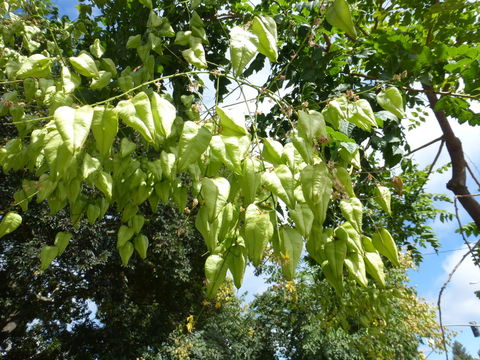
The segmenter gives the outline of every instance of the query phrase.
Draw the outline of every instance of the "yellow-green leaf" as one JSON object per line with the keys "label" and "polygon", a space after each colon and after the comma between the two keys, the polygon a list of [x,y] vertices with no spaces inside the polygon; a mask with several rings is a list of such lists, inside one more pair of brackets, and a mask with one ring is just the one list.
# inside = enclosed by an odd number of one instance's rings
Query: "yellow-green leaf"
{"label": "yellow-green leaf", "polygon": [[95,144],[97,149],[102,156],[106,157],[109,155],[118,130],[118,115],[112,108],[108,108],[103,106],[96,106],[94,110],[93,118],[91,127],[95,140]]}
{"label": "yellow-green leaf", "polygon": [[179,148],[177,168],[179,173],[185,171],[189,165],[199,160],[201,155],[205,152],[210,142],[212,135],[206,127],[202,127],[191,121],[184,122],[183,130],[179,142]]}
{"label": "yellow-green leaf", "polygon": [[275,22],[273,18],[265,16],[255,16],[252,25],[251,30],[258,38],[258,51],[264,55],[268,57],[271,62],[275,62],[278,57],[277,43],[278,39],[277,34],[277,27]]}
{"label": "yellow-green leaf", "polygon": [[155,136],[155,126],[150,101],[146,93],[142,92],[131,99],[121,101],[117,104],[116,109],[120,118],[129,126],[130,126],[136,130],[150,143],[154,142]]}
{"label": "yellow-green leaf", "polygon": [[63,140],[66,147],[72,155],[74,154],[83,147],[89,133],[93,117],[94,109],[90,106],[86,105],[77,109],[66,106],[62,106],[56,109],[54,116],[55,125]]}
{"label": "yellow-green leaf", "polygon": [[88,53],[82,53],[75,57],[70,57],[69,60],[72,65],[78,73],[87,77],[99,77],[99,72],[94,60]]}
{"label": "yellow-green leaf", "polygon": [[375,200],[382,210],[384,210],[387,214],[391,215],[391,195],[390,190],[386,187],[379,185],[377,185],[374,192]]}
{"label": "yellow-green leaf", "polygon": [[326,19],[331,25],[336,27],[340,29],[346,33],[352,38],[356,38],[357,34],[352,19],[350,11],[348,4],[346,0],[335,0],[329,8],[326,13]]}
{"label": "yellow-green leaf", "polygon": [[144,235],[139,235],[135,237],[134,242],[134,247],[137,252],[142,259],[145,259],[147,256],[147,252],[149,244],[149,242],[148,238]]}
{"label": "yellow-green leaf", "polygon": [[122,264],[123,266],[127,266],[130,258],[132,255],[134,251],[134,247],[132,243],[129,241],[123,245],[123,246],[118,249],[120,257],[121,257]]}
{"label": "yellow-green leaf", "polygon": [[58,248],[58,255],[60,255],[63,253],[69,242],[73,236],[71,233],[60,232],[56,234],[54,245]]}
{"label": "yellow-green leaf", "polygon": [[384,109],[390,112],[396,116],[400,119],[405,118],[403,99],[401,94],[399,90],[395,87],[389,87],[379,93],[376,98],[379,105]]}
{"label": "yellow-green leaf", "polygon": [[42,271],[46,270],[54,259],[58,256],[59,250],[57,246],[45,246],[41,249],[40,254],[40,270]]}
{"label": "yellow-green leaf", "polygon": [[161,135],[166,138],[169,137],[172,131],[172,127],[176,117],[176,110],[174,106],[168,101],[156,93],[153,93],[151,101],[153,117],[154,122],[157,133]]}
{"label": "yellow-green leaf", "polygon": [[22,222],[22,217],[18,214],[15,212],[9,212],[5,215],[4,215],[0,224],[0,238],[12,232],[18,228]]}
{"label": "yellow-green leaf", "polygon": [[264,251],[268,243],[272,238],[274,232],[274,228],[271,220],[269,211],[261,209],[254,204],[250,204],[247,208],[245,214],[245,226],[244,237],[248,255],[253,264],[256,266],[260,265],[264,255]]}
{"label": "yellow-green leaf", "polygon": [[400,266],[398,254],[398,250],[394,241],[390,233],[384,228],[382,228],[376,232],[372,236],[372,240],[373,244],[380,254],[386,257],[396,266]]}
{"label": "yellow-green leaf", "polygon": [[295,270],[300,259],[302,253],[303,247],[303,241],[302,237],[295,229],[288,227],[283,226],[279,229],[280,251],[282,271],[286,280],[292,281],[295,274]]}
{"label": "yellow-green leaf", "polygon": [[205,263],[205,274],[207,281],[207,297],[212,298],[217,294],[218,289],[223,282],[225,278],[228,267],[224,258],[219,255],[210,255],[207,259]]}
{"label": "yellow-green leaf", "polygon": [[238,26],[236,26],[231,29],[230,34],[230,55],[232,63],[232,68],[236,76],[237,75],[241,75],[245,67],[253,58],[257,54],[258,44],[259,46],[258,37],[250,32]]}

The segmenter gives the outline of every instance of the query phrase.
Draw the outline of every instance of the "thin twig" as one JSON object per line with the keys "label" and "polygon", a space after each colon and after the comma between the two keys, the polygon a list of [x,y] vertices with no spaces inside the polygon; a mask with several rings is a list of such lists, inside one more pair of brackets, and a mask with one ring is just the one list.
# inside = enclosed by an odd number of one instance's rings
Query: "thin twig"
{"label": "thin twig", "polygon": [[439,137],[438,138],[431,141],[413,150],[412,150],[405,155],[406,156],[408,156],[414,153],[435,143],[443,139],[443,135]]}
{"label": "thin twig", "polygon": [[469,165],[467,161],[466,165],[467,169],[474,180],[479,187],[480,187],[480,183],[478,179],[477,180],[476,176]]}
{"label": "thin twig", "polygon": [[454,201],[454,205],[455,213],[460,233],[464,242],[467,246],[474,259],[474,263],[480,266],[480,264],[479,260],[476,255],[473,251],[475,248],[477,244],[476,244],[472,247],[470,243],[468,241],[463,230],[463,226],[460,218],[457,203],[457,198],[455,197]]}

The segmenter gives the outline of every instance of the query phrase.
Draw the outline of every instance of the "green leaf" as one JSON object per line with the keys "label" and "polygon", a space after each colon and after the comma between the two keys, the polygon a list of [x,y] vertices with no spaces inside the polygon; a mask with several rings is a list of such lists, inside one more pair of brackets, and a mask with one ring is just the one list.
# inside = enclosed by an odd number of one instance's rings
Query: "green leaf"
{"label": "green leaf", "polygon": [[9,212],[5,215],[4,215],[0,224],[0,238],[12,232],[18,228],[22,222],[22,217],[18,214],[15,212]]}
{"label": "green leaf", "polygon": [[258,37],[250,32],[245,30],[238,26],[236,26],[231,29],[230,34],[230,55],[232,63],[232,68],[234,72],[237,76],[242,74],[245,67],[253,58],[257,54],[257,50],[259,45]]}
{"label": "green leaf", "polygon": [[179,150],[177,168],[179,173],[185,171],[188,167],[190,165],[199,160],[201,155],[205,152],[210,142],[212,135],[206,127],[202,127],[191,121],[184,122],[183,130],[179,142]]}
{"label": "green leaf", "polygon": [[51,58],[46,57],[41,54],[34,54],[21,62],[21,65],[15,75],[17,79],[24,79],[30,77],[48,77],[50,74],[50,70]]}
{"label": "green leaf", "polygon": [[134,247],[132,243],[129,241],[123,245],[123,246],[118,249],[120,257],[121,257],[122,265],[126,267],[128,264],[129,260],[131,257],[134,251]]}
{"label": "green leaf", "polygon": [[228,267],[233,277],[236,288],[239,289],[242,285],[244,275],[246,266],[246,259],[245,248],[243,238],[239,237],[237,241],[242,245],[235,245],[231,247],[229,252],[227,256],[227,261]]}
{"label": "green leaf", "polygon": [[121,225],[117,234],[117,241],[116,245],[117,249],[121,248],[122,247],[133,237],[135,233],[134,229],[125,225]]}
{"label": "green leaf", "polygon": [[372,240],[373,244],[380,254],[386,257],[396,266],[400,266],[398,255],[398,251],[395,243],[390,233],[384,228],[382,228],[376,232],[372,236]]}
{"label": "green leaf", "polygon": [[120,154],[123,158],[129,155],[134,152],[137,146],[135,143],[126,138],[122,138],[120,146]]}
{"label": "green leaf", "polygon": [[299,111],[298,116],[298,134],[310,143],[315,145],[318,141],[318,138],[322,138],[327,139],[328,137],[326,130],[325,122],[322,114],[318,112],[313,110],[307,111]]}
{"label": "green leaf", "polygon": [[323,162],[319,164],[306,166],[302,171],[300,175],[300,179],[305,199],[314,213],[316,221],[321,225],[325,220],[328,206],[332,192],[332,184],[327,167]]}
{"label": "green leaf", "polygon": [[160,159],[161,163],[162,171],[163,176],[167,179],[171,179],[175,177],[175,166],[176,158],[175,154],[163,151],[160,155]]}
{"label": "green leaf", "polygon": [[69,60],[72,65],[78,73],[84,76],[89,77],[99,77],[99,72],[96,65],[94,60],[89,54],[85,53],[81,53],[76,57],[70,57]]}
{"label": "green leaf", "polygon": [[377,203],[380,207],[383,210],[389,215],[391,215],[391,195],[390,190],[386,187],[379,185],[378,184],[375,188],[374,193],[374,198]]}
{"label": "green leaf", "polygon": [[99,71],[99,75],[98,78],[93,78],[91,82],[90,87],[92,90],[98,90],[103,88],[109,85],[112,75],[110,72],[101,70],[103,71]]}
{"label": "green leaf", "polygon": [[401,94],[399,90],[395,87],[389,87],[380,92],[376,97],[378,104],[384,109],[390,112],[396,116],[401,119],[406,117],[404,110],[403,99]]}
{"label": "green leaf", "polygon": [[58,256],[62,254],[66,248],[69,242],[73,236],[71,233],[60,232],[56,234],[55,241],[54,243],[58,250]]}
{"label": "green leaf", "polygon": [[145,220],[144,216],[140,215],[134,215],[133,217],[129,219],[129,226],[133,229],[136,234],[139,234],[141,230],[143,227]]}
{"label": "green leaf", "polygon": [[230,184],[228,180],[221,177],[215,178],[204,178],[202,181],[201,195],[202,195],[205,205],[208,211],[208,218],[210,222],[213,222],[223,209],[228,199],[230,191]]}
{"label": "green leaf", "polygon": [[384,265],[379,254],[375,252],[366,251],[364,255],[364,259],[367,273],[373,277],[382,287],[385,287],[385,282]]}
{"label": "green leaf", "polygon": [[268,171],[263,174],[262,179],[264,186],[274,194],[284,201],[289,208],[294,208],[295,204],[294,190],[296,183],[290,170],[286,165],[280,165],[272,172],[268,172]]}
{"label": "green leaf", "polygon": [[90,51],[96,58],[100,59],[103,55],[105,53],[105,49],[101,44],[99,39],[95,39],[93,44],[89,46]]}
{"label": "green leaf", "polygon": [[259,161],[254,158],[248,157],[243,161],[242,172],[240,179],[240,184],[244,200],[244,205],[246,206],[254,202],[256,197],[256,193],[261,183],[261,177],[260,173],[261,169],[261,165]]}
{"label": "green leaf", "polygon": [[129,49],[136,49],[140,47],[142,43],[142,36],[139,34],[131,36],[129,36],[129,37],[126,44],[126,48]]}
{"label": "green leaf", "polygon": [[93,225],[100,215],[101,210],[100,207],[94,204],[89,204],[87,208],[87,217],[89,224]]}
{"label": "green leaf", "polygon": [[292,228],[283,226],[279,230],[280,247],[282,272],[286,280],[292,281],[295,275],[295,270],[297,266],[301,256],[303,249],[303,240],[301,235],[297,231]]}
{"label": "green leaf", "polygon": [[362,230],[362,224],[363,206],[360,200],[355,197],[348,199],[342,199],[340,202],[340,207],[342,214],[346,220],[350,222],[358,233],[361,234]]}
{"label": "green leaf", "polygon": [[261,209],[254,204],[250,204],[247,208],[245,213],[244,236],[246,246],[249,258],[255,266],[259,266],[263,258],[264,251],[268,243],[272,238],[274,232],[274,228],[271,220],[269,211]]}
{"label": "green leaf", "polygon": [[205,51],[201,43],[199,38],[198,41],[191,41],[190,40],[191,44],[190,48],[182,51],[182,55],[187,62],[196,67],[202,69],[207,68],[207,64],[205,55]]}
{"label": "green leaf", "polygon": [[334,26],[340,29],[346,33],[352,38],[356,38],[357,34],[351,17],[350,10],[348,4],[346,0],[335,0],[333,4],[329,8],[326,13],[326,19],[330,25]]}
{"label": "green leaf", "polygon": [[85,153],[84,159],[83,161],[81,170],[82,174],[82,178],[84,179],[88,178],[91,174],[95,173],[101,166],[101,164],[99,160],[93,157],[92,157],[87,153]]}
{"label": "green leaf", "polygon": [[359,253],[353,252],[354,253],[349,253],[345,260],[346,267],[350,272],[359,285],[366,287],[368,286],[368,280],[366,276],[366,272],[365,263],[363,258]]}
{"label": "green leaf", "polygon": [[111,148],[116,137],[118,130],[118,117],[116,112],[111,108],[96,106],[94,110],[92,122],[92,131],[96,142],[95,144],[97,149],[102,156],[107,157],[111,153]]}
{"label": "green leaf", "polygon": [[95,182],[95,186],[104,194],[106,198],[110,200],[112,197],[113,180],[111,175],[110,174],[103,171],[99,171]]}
{"label": "green leaf", "polygon": [[263,143],[262,158],[267,161],[274,165],[276,165],[282,163],[282,157],[284,148],[280,142],[268,138],[264,138]]}
{"label": "green leaf", "polygon": [[40,269],[41,271],[45,271],[49,266],[54,259],[58,256],[59,252],[59,248],[56,246],[43,246],[40,252]]}
{"label": "green leaf", "polygon": [[115,108],[120,118],[129,126],[135,129],[142,135],[144,139],[153,144],[155,137],[155,125],[149,98],[146,93],[142,92],[131,99],[120,101]]}
{"label": "green leaf", "polygon": [[155,124],[156,132],[166,138],[170,136],[172,129],[176,116],[176,109],[170,102],[163,98],[157,93],[153,93],[151,101],[152,109],[154,124]]}
{"label": "green leaf", "polygon": [[242,170],[242,161],[247,154],[251,142],[249,136],[230,136],[216,135],[211,138],[210,146],[213,154],[222,161],[222,163],[229,167],[233,171],[237,174],[240,174]]}
{"label": "green leaf", "polygon": [[117,75],[117,71],[116,66],[112,59],[108,58],[102,58],[101,60],[102,68],[107,71],[111,73],[113,77],[116,77]]}
{"label": "green leaf", "polygon": [[345,191],[348,195],[350,197],[355,197],[355,193],[353,189],[351,178],[349,173],[346,168],[341,167],[337,167],[335,173],[337,182],[341,185],[341,190]]}
{"label": "green leaf", "polygon": [[198,212],[195,221],[195,225],[197,229],[202,235],[205,241],[207,248],[210,253],[214,253],[214,251],[217,246],[217,241],[218,235],[220,228],[219,223],[221,219],[217,218],[212,222],[209,221],[209,211],[206,207],[202,207]]}
{"label": "green leaf", "polygon": [[275,22],[273,18],[265,16],[255,16],[252,25],[251,30],[258,38],[258,51],[264,55],[268,57],[271,62],[276,62],[278,57],[277,42],[278,41],[277,34],[277,27]]}
{"label": "green leaf", "polygon": [[62,106],[56,109],[54,115],[54,119],[56,127],[62,138],[66,147],[71,154],[74,154],[83,147],[85,141],[89,133],[92,121],[94,110],[91,106],[87,105],[77,109],[66,106]]}
{"label": "green leaf", "polygon": [[347,243],[343,237],[337,236],[337,230],[335,230],[335,236],[325,239],[327,240],[324,245],[324,250],[325,256],[329,263],[334,278],[340,281],[343,277],[343,267],[347,252]]}
{"label": "green leaf", "polygon": [[355,125],[361,129],[367,131],[371,131],[371,126],[376,127],[377,125],[373,111],[368,101],[363,99],[360,99],[351,104],[348,115],[347,120]]}
{"label": "green leaf", "polygon": [[300,234],[306,238],[308,238],[313,224],[314,219],[314,215],[308,204],[303,204],[297,203],[294,209],[289,208],[289,215],[295,223],[296,229]]}
{"label": "green leaf", "polygon": [[152,2],[152,0],[139,0],[139,2],[151,10],[153,9]]}
{"label": "green leaf", "polygon": [[211,255],[206,259],[205,266],[205,274],[207,281],[207,297],[211,299],[215,296],[220,286],[224,281],[228,267],[224,258],[219,255]]}
{"label": "green leaf", "polygon": [[142,259],[145,259],[147,256],[147,252],[149,244],[149,241],[146,235],[139,235],[135,237],[134,242],[134,247],[137,252]]}
{"label": "green leaf", "polygon": [[222,108],[217,105],[216,111],[220,119],[220,123],[222,127],[221,134],[225,136],[241,136],[248,135],[248,132],[245,126],[245,118],[241,112],[228,110]]}

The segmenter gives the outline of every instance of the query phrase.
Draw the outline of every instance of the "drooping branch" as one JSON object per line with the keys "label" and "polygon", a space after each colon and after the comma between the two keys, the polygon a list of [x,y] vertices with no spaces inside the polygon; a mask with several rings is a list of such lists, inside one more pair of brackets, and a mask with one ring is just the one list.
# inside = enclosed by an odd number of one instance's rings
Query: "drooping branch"
{"label": "drooping branch", "polygon": [[462,205],[473,220],[478,228],[480,228],[480,205],[474,197],[470,193],[466,184],[467,163],[464,154],[462,144],[459,138],[456,137],[450,125],[446,115],[443,111],[435,111],[435,106],[438,101],[438,98],[431,85],[422,84],[424,90],[433,111],[442,131],[444,140],[451,160],[452,168],[452,177],[447,184],[447,188],[455,194]]}

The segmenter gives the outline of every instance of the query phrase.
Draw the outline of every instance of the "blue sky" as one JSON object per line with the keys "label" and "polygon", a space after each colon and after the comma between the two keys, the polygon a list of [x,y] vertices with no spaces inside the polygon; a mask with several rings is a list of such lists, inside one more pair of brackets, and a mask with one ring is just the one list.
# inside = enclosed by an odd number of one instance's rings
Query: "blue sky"
{"label": "blue sky", "polygon": [[[442,310],[443,310],[445,324],[465,324],[472,320],[480,323],[480,302],[472,293],[480,288],[480,270],[468,259],[459,269],[444,293]],[[437,255],[432,253],[432,249],[424,249],[424,260],[418,271],[410,271],[411,284],[417,286],[418,294],[430,302],[436,304],[439,290],[452,268],[463,254],[465,250],[447,252],[443,252]],[[480,159],[477,154],[478,142],[480,138],[480,128],[474,128],[455,124],[454,128],[464,145],[465,152],[470,159],[479,178]],[[441,240],[442,251],[466,248],[460,236],[455,231],[456,223],[444,224],[436,222],[431,224]],[[409,141],[414,148],[440,136],[440,131],[432,116],[428,122],[409,134]],[[458,332],[456,339],[462,343],[472,355],[476,355],[480,347],[480,338],[474,338],[470,328],[455,327],[454,330]],[[254,277],[252,269],[249,268],[241,291],[249,291],[249,298],[265,289],[266,285],[262,280]],[[444,187],[449,179],[450,172],[441,175],[435,174],[428,183],[428,191],[434,193],[444,193],[453,198],[452,194]],[[78,12],[76,8],[77,0],[56,0],[62,13],[73,19],[77,16]],[[436,150],[435,145],[415,154],[415,159],[424,166],[430,164]],[[445,149],[437,165],[443,165],[449,161]],[[427,358],[431,360],[444,359],[444,355],[432,354]],[[462,222],[467,223],[471,221],[462,210]],[[444,204],[438,204],[453,213],[453,206]],[[470,182],[471,192],[476,192],[476,187]],[[261,83],[262,78],[255,81]],[[249,93],[246,98],[250,98]],[[480,111],[480,106],[476,109]]]}

